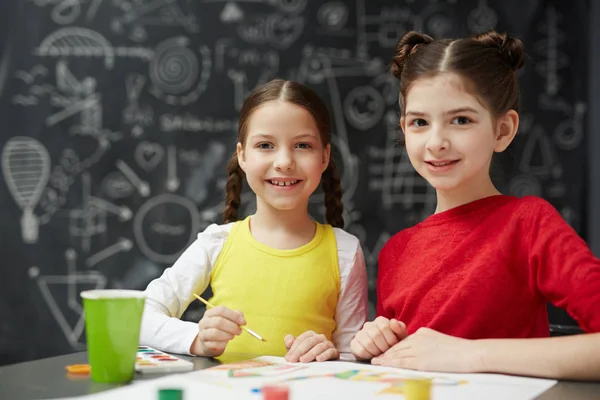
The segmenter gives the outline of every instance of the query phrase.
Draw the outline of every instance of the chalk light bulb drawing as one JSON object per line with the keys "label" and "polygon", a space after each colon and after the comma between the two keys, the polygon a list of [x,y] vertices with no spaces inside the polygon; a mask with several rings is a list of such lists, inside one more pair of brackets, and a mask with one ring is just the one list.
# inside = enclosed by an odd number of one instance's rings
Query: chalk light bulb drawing
{"label": "chalk light bulb drawing", "polygon": [[2,154],[2,167],[6,183],[16,203],[24,211],[21,220],[22,236],[25,243],[36,243],[39,235],[39,221],[33,212],[39,200],[48,181],[50,172],[50,158],[46,148],[36,139],[29,137],[13,137],[5,145]]}

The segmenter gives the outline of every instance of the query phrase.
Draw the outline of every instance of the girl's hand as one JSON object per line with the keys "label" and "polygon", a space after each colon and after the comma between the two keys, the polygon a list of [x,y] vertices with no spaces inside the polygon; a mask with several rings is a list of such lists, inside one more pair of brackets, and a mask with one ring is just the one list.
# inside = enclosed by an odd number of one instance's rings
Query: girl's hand
{"label": "girl's hand", "polygon": [[199,328],[199,332],[195,340],[190,349],[190,353],[200,356],[213,357],[220,356],[224,351],[229,341],[243,332],[240,326],[246,324],[242,311],[232,310],[223,306],[217,306],[206,310],[203,317],[198,324]]}
{"label": "girl's hand", "polygon": [[301,362],[305,363],[313,361],[325,361],[339,358],[339,353],[335,346],[322,334],[318,334],[310,330],[303,333],[296,338],[292,334],[285,335],[284,342],[288,352],[284,359],[289,362]]}
{"label": "girl's hand", "polygon": [[402,340],[407,336],[406,325],[395,319],[389,319],[380,316],[371,322],[366,322],[361,330],[355,336],[350,345],[353,355],[359,360],[369,360],[382,354]]}
{"label": "girl's hand", "polygon": [[377,365],[397,367],[416,370],[447,372],[460,372],[464,373],[479,372],[483,369],[474,340],[463,339],[441,333],[428,328],[421,328],[388,350],[382,355],[372,359],[372,364]]}

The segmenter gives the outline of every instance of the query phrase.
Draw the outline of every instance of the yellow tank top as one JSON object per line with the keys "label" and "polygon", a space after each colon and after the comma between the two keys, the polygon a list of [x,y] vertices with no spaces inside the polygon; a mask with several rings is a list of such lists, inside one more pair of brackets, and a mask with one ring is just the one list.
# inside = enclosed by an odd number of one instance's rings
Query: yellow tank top
{"label": "yellow tank top", "polygon": [[316,223],[316,234],[310,242],[296,249],[284,250],[271,248],[257,241],[250,232],[250,216],[244,220],[235,222],[211,272],[211,285],[213,293],[210,303],[242,311],[248,327],[263,337],[267,342],[260,341],[244,331],[229,343],[223,355],[235,353],[282,356],[287,353],[283,340],[286,334],[298,335],[308,330],[323,334],[330,340],[335,327],[335,315],[340,287],[340,279],[336,238],[332,226]]}

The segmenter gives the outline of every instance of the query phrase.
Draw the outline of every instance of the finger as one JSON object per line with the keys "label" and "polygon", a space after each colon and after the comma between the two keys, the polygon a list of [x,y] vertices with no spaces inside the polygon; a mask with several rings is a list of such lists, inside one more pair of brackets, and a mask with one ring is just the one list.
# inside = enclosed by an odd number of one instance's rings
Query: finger
{"label": "finger", "polygon": [[306,331],[296,338],[286,357],[289,362],[298,362],[301,355],[305,354],[308,350],[318,343],[322,341],[326,340],[325,335],[318,335],[312,331]]}
{"label": "finger", "polygon": [[207,310],[204,315],[211,316],[219,316],[227,319],[240,325],[245,325],[246,323],[244,316],[242,312],[237,310],[232,310],[226,307],[222,306],[217,306]]}
{"label": "finger", "polygon": [[226,346],[221,342],[217,342],[209,341],[207,342],[203,342],[202,344],[208,351],[212,356],[218,356],[222,354],[223,353]]}
{"label": "finger", "polygon": [[367,351],[357,339],[356,339],[352,341],[351,346],[351,350],[354,356],[359,360],[370,360],[373,356],[372,354]]}
{"label": "finger", "polygon": [[284,338],[284,343],[287,350],[289,350],[292,346],[295,340],[294,336],[290,334],[287,334]]}
{"label": "finger", "polygon": [[356,338],[358,342],[365,350],[369,355],[370,356],[365,358],[367,359],[371,359],[370,358],[380,355],[382,353],[372,340],[368,335],[364,334],[364,335],[357,336]]}
{"label": "finger", "polygon": [[239,335],[242,333],[242,329],[240,327],[237,323],[223,317],[219,316],[215,316],[203,319],[199,325],[201,329],[217,329],[229,333],[233,335]]}
{"label": "finger", "polygon": [[200,331],[198,335],[201,342],[208,342],[212,341],[217,342],[227,342],[231,340],[236,336],[232,334],[227,332],[226,332],[213,328],[208,328]]}
{"label": "finger", "polygon": [[334,346],[328,341],[316,343],[313,347],[309,349],[299,357],[299,361],[303,363],[307,363],[316,360],[317,356]]}
{"label": "finger", "polygon": [[317,356],[316,361],[319,362],[323,362],[323,361],[339,359],[339,351],[335,348],[329,348],[324,352]]}
{"label": "finger", "polygon": [[389,349],[390,345],[387,344],[386,340],[380,330],[378,326],[376,326],[371,329],[364,331],[369,337],[378,350],[378,353],[382,353]]}
{"label": "finger", "polygon": [[387,326],[377,326],[377,330],[378,329],[380,334],[387,345],[384,351],[388,349],[393,346],[399,342],[399,339],[395,333],[391,328],[389,325]]}
{"label": "finger", "polygon": [[409,369],[416,369],[414,365],[415,357],[405,357],[383,358],[379,358],[379,357],[372,360],[372,364],[375,365],[394,367]]}
{"label": "finger", "polygon": [[406,325],[402,322],[395,319],[392,319],[389,326],[398,339],[401,340],[407,337],[407,329]]}

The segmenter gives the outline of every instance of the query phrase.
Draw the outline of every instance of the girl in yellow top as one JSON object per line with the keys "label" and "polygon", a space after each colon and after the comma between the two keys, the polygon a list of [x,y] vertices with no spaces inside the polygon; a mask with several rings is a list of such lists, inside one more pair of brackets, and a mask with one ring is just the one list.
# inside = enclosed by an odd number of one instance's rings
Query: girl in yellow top
{"label": "girl in yellow top", "polygon": [[[229,174],[226,189],[225,225],[210,225],[163,275],[149,284],[139,343],[165,351],[203,356],[219,356],[225,353],[242,353],[256,355],[280,355],[293,362],[325,361],[350,353],[350,342],[367,318],[367,281],[364,257],[357,238],[341,229],[343,225],[340,182],[331,156],[331,124],[327,107],[315,92],[295,82],[274,80],[256,89],[246,100],[241,110],[237,148],[228,166]],[[210,283],[214,296],[209,300],[215,307],[207,310],[198,324],[179,319],[196,294],[202,293]],[[323,187],[328,225],[313,221],[308,212],[308,199],[320,183]],[[236,221],[244,177],[256,196],[256,212],[242,221]],[[239,328],[246,323],[267,341],[260,341]]]}

